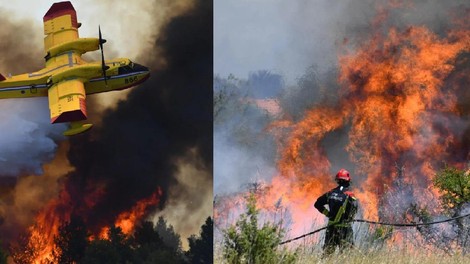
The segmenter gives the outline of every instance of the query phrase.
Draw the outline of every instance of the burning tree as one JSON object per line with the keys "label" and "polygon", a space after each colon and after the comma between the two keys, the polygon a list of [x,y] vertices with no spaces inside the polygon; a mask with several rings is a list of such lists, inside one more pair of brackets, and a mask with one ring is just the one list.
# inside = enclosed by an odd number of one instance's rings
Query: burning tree
{"label": "burning tree", "polygon": [[[340,85],[336,102],[320,103],[305,111],[301,119],[295,120],[286,116],[270,125],[278,140],[279,158],[277,165],[280,175],[272,180],[274,194],[283,193],[293,206],[292,210],[298,230],[306,224],[303,220],[308,213],[314,214],[309,207],[310,203],[332,184],[332,172],[338,165],[331,162],[344,161],[354,168],[354,181],[360,185],[355,191],[359,198],[368,219],[387,221],[399,220],[410,208],[411,202],[434,209],[433,213],[439,213],[436,204],[437,191],[432,185],[432,178],[443,159],[457,165],[465,162],[469,149],[467,143],[461,144],[469,135],[463,135],[465,124],[461,117],[463,113],[459,104],[463,104],[461,95],[466,94],[468,79],[467,55],[470,50],[468,29],[457,24],[445,33],[436,34],[424,26],[407,25],[402,27],[387,27],[387,12],[379,13],[371,26],[373,32],[370,38],[352,47],[345,45],[344,52],[339,57],[339,67],[337,80]],[[396,201],[390,203],[396,207],[392,214],[380,209],[387,197]],[[396,162],[406,167],[408,173],[401,176],[395,166]],[[346,152],[346,159],[337,156]],[[393,196],[392,191],[401,194]]]}
{"label": "burning tree", "polygon": [[85,224],[81,218],[77,216],[72,216],[70,222],[65,223],[59,227],[58,235],[54,239],[56,247],[53,254],[54,258],[57,263],[75,263],[81,260],[85,253],[86,248],[88,244],[88,233]]}
{"label": "burning tree", "polygon": [[93,240],[86,248],[85,253],[79,263],[110,263],[108,264],[117,263],[136,263],[137,256],[131,246],[131,238],[126,236],[122,231],[120,227],[113,226],[109,228],[107,235],[109,239],[101,239]]}
{"label": "burning tree", "polygon": [[[164,218],[160,218],[157,224],[147,221],[140,222],[136,225],[132,234],[125,234],[120,226],[112,226],[106,229],[106,235],[102,237],[94,237],[89,234],[87,225],[80,217],[72,216],[71,220],[61,225],[57,234],[54,239],[55,243],[53,253],[44,257],[39,256],[37,249],[31,246],[31,240],[25,238],[22,251],[17,250],[12,256],[15,263],[140,263],[192,263],[209,264],[213,262],[212,257],[213,242],[212,237],[212,219],[209,217],[201,228],[200,236],[189,236],[189,250],[185,252],[181,249],[180,235],[176,233]],[[4,263],[1,257],[0,263]]]}
{"label": "burning tree", "polygon": [[[75,261],[83,254],[83,233],[93,235],[87,238],[85,254],[90,251],[91,240],[95,249],[107,248],[112,234],[119,234],[113,226],[119,227],[126,238],[133,236],[136,224],[151,217],[157,212],[171,211],[168,201],[172,201],[171,206],[185,204],[174,211],[197,215],[190,221],[182,221],[184,233],[197,228],[193,221],[199,217],[205,218],[194,212],[207,208],[202,205],[211,200],[208,190],[212,185],[212,118],[210,91],[212,64],[212,1],[196,1],[172,4],[152,3],[146,6],[150,16],[158,21],[154,26],[148,27],[148,44],[137,49],[145,53],[153,75],[150,81],[129,92],[127,100],[120,101],[103,113],[101,122],[94,131],[63,141],[64,151],[57,152],[55,160],[45,175],[24,175],[28,170],[19,169],[14,184],[8,185],[6,193],[2,184],[0,211],[0,236],[5,247],[14,246],[20,234],[25,238],[18,242],[18,247],[10,247],[10,254],[17,263],[50,263],[55,245],[63,249],[56,254],[67,254],[63,262]],[[10,158],[35,164],[43,161],[32,148],[27,136],[11,143],[26,153],[36,153],[26,159]],[[70,216],[75,214],[82,218],[86,226],[85,230],[75,229]],[[42,144],[54,151],[54,147],[47,144],[47,138],[41,133],[33,132]],[[35,116],[28,116],[32,130],[42,131],[41,125],[35,125]],[[27,60],[16,56],[14,60],[27,66]],[[192,181],[186,185],[180,178],[188,177],[189,173]],[[165,6],[161,14],[155,15],[152,10],[161,10],[161,5]],[[8,160],[0,173],[12,166]],[[62,237],[60,228],[63,224],[66,231]],[[69,237],[65,233],[81,232]],[[7,34],[17,31],[14,26],[13,30],[6,30]],[[29,145],[23,149],[19,143]],[[18,131],[9,127],[8,132]],[[7,39],[15,39],[14,35]]]}
{"label": "burning tree", "polygon": [[[468,7],[446,10],[449,19],[443,27],[433,28],[425,23],[398,22],[397,14],[411,14],[407,7],[400,4],[393,5],[391,1],[383,1],[378,4],[375,18],[357,38],[344,39],[339,52],[337,68],[331,72],[336,76],[318,76],[314,71],[307,75],[298,85],[299,94],[288,94],[281,103],[281,115],[270,116],[273,120],[266,130],[260,130],[262,135],[274,135],[278,147],[274,162],[276,171],[262,200],[258,200],[258,206],[264,209],[275,203],[281,197],[288,207],[293,220],[291,228],[293,235],[300,235],[314,223],[316,227],[324,225],[323,217],[311,207],[317,197],[334,185],[333,175],[341,166],[347,166],[353,173],[353,190],[359,199],[364,219],[388,222],[426,222],[445,219],[439,203],[439,187],[433,184],[433,179],[444,161],[461,168],[468,160],[470,148],[470,129],[468,121],[470,95],[468,91],[469,75],[470,33],[468,25]],[[408,237],[420,248],[436,249],[443,245],[444,250],[453,234],[449,224],[410,230],[408,229],[380,230],[377,236],[391,241],[395,245],[407,243]],[[227,199],[227,203],[217,202],[221,209],[230,208],[234,211],[237,205]],[[262,149],[259,145],[254,146],[232,145],[239,148]],[[233,155],[239,167],[248,163]],[[246,175],[251,173],[241,173],[242,169],[234,168],[239,174]],[[395,166],[407,169],[406,174]],[[316,92],[306,93],[309,87]],[[269,161],[269,155],[263,155]]]}

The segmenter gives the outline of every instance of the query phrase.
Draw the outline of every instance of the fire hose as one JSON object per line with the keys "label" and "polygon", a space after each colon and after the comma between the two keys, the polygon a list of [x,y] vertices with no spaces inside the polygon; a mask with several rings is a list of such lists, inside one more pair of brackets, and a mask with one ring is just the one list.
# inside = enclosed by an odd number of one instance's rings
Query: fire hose
{"label": "fire hose", "polygon": [[[470,216],[470,212],[469,214],[467,214],[447,219],[432,222],[420,223],[392,223],[373,221],[362,219],[355,219],[350,222],[359,222],[372,224],[379,225],[391,226],[404,227],[415,227],[431,225],[452,221]],[[308,233],[282,242],[278,245],[281,245],[309,236],[335,225],[336,224],[331,224],[326,226]]]}

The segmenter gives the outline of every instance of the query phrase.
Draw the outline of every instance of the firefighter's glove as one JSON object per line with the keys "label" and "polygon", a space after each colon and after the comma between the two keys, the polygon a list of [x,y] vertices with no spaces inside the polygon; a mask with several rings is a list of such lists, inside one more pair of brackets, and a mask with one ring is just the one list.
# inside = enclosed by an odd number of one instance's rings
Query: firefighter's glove
{"label": "firefighter's glove", "polygon": [[322,212],[322,214],[323,214],[328,217],[329,211],[329,210],[325,208]]}

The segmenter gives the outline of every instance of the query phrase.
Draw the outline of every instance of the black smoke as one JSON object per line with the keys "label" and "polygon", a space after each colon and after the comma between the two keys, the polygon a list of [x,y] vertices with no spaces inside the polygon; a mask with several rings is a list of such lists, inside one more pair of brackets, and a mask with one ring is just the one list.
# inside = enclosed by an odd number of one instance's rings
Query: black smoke
{"label": "black smoke", "polygon": [[[119,213],[130,209],[137,201],[150,196],[159,188],[164,192],[159,207],[164,208],[170,188],[179,185],[176,176],[178,159],[192,157],[189,162],[208,172],[205,180],[209,191],[212,187],[212,70],[213,66],[212,1],[196,0],[193,8],[183,14],[172,19],[159,35],[154,44],[155,53],[164,58],[166,65],[163,69],[157,70],[160,58],[154,57],[148,66],[151,70],[151,78],[131,91],[126,100],[119,102],[117,107],[104,113],[102,117],[102,124],[89,133],[71,138],[68,156],[70,163],[77,169],[66,177],[65,188],[70,197],[74,213],[83,217],[90,227],[98,228],[103,225],[111,224]],[[200,206],[198,197],[191,197],[194,207]],[[91,204],[90,197],[97,197]],[[196,155],[188,155],[196,151]]]}

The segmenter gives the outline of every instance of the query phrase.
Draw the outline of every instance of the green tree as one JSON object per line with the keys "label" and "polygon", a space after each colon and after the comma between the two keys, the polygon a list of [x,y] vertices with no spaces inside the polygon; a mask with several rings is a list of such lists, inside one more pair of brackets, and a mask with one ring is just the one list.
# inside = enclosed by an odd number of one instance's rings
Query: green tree
{"label": "green tree", "polygon": [[59,227],[59,234],[54,238],[57,248],[54,252],[54,258],[57,263],[68,263],[79,262],[82,258],[84,256],[85,250],[88,244],[87,234],[87,230],[85,224],[81,218],[77,216],[72,216],[70,222],[65,223]]}
{"label": "green tree", "polygon": [[162,239],[165,244],[176,252],[181,252],[181,244],[180,235],[175,232],[173,226],[168,224],[167,223],[165,219],[161,216],[160,216],[156,224],[155,228],[157,232]]}
{"label": "green tree", "polygon": [[[470,203],[470,176],[467,170],[460,170],[446,165],[442,170],[438,172],[433,180],[434,186],[440,190],[441,194],[440,198],[442,206],[446,209],[448,213],[455,217],[460,215],[463,209],[465,204]],[[470,231],[467,225],[464,224],[465,219],[459,219],[455,221],[458,227],[457,232],[457,240],[460,245],[465,248],[470,235]]]}
{"label": "green tree", "polygon": [[101,239],[95,240],[86,248],[85,255],[80,263],[99,263],[108,264],[115,263],[113,264],[128,263],[135,263],[134,258],[134,253],[132,248],[130,242],[122,232],[121,228],[113,226],[108,231],[109,240],[103,240]]}
{"label": "green tree", "polygon": [[135,249],[135,263],[140,263],[149,264],[153,263],[170,264],[184,263],[183,257],[179,249],[180,245],[179,236],[174,232],[173,227],[167,225],[163,218],[159,221],[161,232],[166,232],[167,237],[173,237],[168,241],[173,241],[170,246],[166,244],[154,226],[152,222],[146,221],[137,226],[133,236],[133,246]]}
{"label": "green tree", "polygon": [[[7,255],[8,257],[7,252],[6,254],[1,246],[0,249],[0,264],[6,264],[7,262]],[[0,240],[0,245],[2,244]]]}
{"label": "green tree", "polygon": [[247,198],[246,211],[240,217],[235,224],[224,231],[224,239],[223,252],[225,260],[229,263],[246,263],[250,264],[273,263],[294,263],[296,259],[296,253],[290,253],[285,250],[280,250],[279,246],[284,234],[283,227],[267,222],[260,226],[258,222],[259,211],[256,207],[256,198],[253,192]]}
{"label": "green tree", "polygon": [[147,245],[151,246],[152,248],[159,249],[165,248],[164,242],[158,233],[154,228],[154,226],[152,222],[148,221],[144,221],[136,227],[133,238],[134,240],[135,246],[136,248]]}
{"label": "green tree", "polygon": [[246,88],[247,82],[236,78],[234,75],[230,74],[227,79],[224,79],[219,77],[215,77],[213,81],[214,94],[213,95],[213,106],[214,124],[219,125],[232,119],[233,115],[244,111],[247,106],[240,103],[241,99],[246,99],[247,95],[247,90]]}
{"label": "green tree", "polygon": [[470,175],[466,171],[451,167],[446,165],[442,170],[437,173],[433,181],[435,187],[437,187],[442,193],[440,198],[442,203],[443,207],[448,210],[452,213],[459,213],[462,208],[463,204],[470,202]]}
{"label": "green tree", "polygon": [[213,221],[211,217],[208,217],[206,220],[204,225],[202,225],[199,237],[193,235],[188,238],[189,245],[189,249],[187,253],[188,258],[190,263],[195,264],[204,264],[213,263]]}
{"label": "green tree", "polygon": [[91,242],[89,247],[86,249],[86,253],[81,263],[88,264],[96,263],[109,264],[113,264],[124,263],[121,261],[120,252],[116,248],[112,246],[111,241],[98,239]]}

